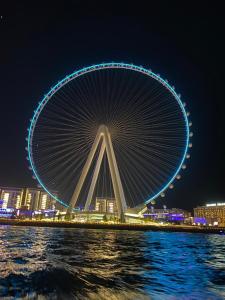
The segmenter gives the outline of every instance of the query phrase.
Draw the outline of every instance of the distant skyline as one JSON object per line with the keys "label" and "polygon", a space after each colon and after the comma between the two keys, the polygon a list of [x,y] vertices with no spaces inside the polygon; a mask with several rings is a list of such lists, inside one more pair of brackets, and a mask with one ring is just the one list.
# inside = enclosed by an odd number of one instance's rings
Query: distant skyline
{"label": "distant skyline", "polygon": [[224,126],[225,108],[224,91],[224,44],[225,24],[222,7],[213,8],[206,5],[193,7],[177,2],[176,6],[165,4],[152,4],[152,8],[145,17],[142,10],[130,4],[124,8],[115,4],[98,7],[88,1],[84,7],[81,1],[68,1],[65,7],[55,1],[53,10],[51,1],[43,6],[39,4],[20,2],[11,7],[6,3],[1,8],[0,26],[2,41],[0,51],[2,61],[1,66],[1,107],[0,130],[1,141],[0,154],[0,186],[37,186],[28,167],[25,150],[27,130],[33,111],[45,93],[58,81],[76,69],[96,63],[115,61],[122,61],[144,66],[158,73],[176,87],[191,114],[190,119],[193,123],[193,147],[190,152],[191,158],[187,163],[187,169],[182,172],[182,180],[175,182],[175,188],[159,201],[160,205],[164,204],[170,207],[190,208],[209,202],[225,201],[225,164],[224,155],[225,151]]}

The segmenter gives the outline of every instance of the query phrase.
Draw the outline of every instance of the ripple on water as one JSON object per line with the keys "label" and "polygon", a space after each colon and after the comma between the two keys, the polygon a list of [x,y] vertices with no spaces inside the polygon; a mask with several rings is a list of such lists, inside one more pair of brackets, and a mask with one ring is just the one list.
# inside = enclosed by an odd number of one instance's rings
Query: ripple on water
{"label": "ripple on water", "polygon": [[0,299],[41,299],[110,299],[114,300],[137,299],[219,299],[225,299],[225,247],[224,236],[215,235],[193,234],[182,233],[115,231],[71,229],[2,227],[0,229],[0,249],[1,253],[0,284]]}

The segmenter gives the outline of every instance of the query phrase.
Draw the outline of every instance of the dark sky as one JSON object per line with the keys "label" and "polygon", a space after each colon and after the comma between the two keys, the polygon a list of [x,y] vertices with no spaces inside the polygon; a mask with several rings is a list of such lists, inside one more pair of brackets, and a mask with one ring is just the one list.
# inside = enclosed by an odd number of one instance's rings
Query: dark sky
{"label": "dark sky", "polygon": [[182,173],[182,178],[160,203],[166,203],[168,207],[190,208],[208,201],[225,201],[225,141],[224,137],[225,101],[224,91],[225,83],[224,73],[225,61],[225,49],[224,44],[225,24],[222,7],[205,4],[197,6],[187,1],[172,1],[152,2],[148,8],[143,2],[135,1],[136,6],[120,1],[120,5],[115,2],[102,4],[97,1],[52,1],[39,2],[9,1],[0,5],[0,59],[1,63],[0,74],[1,111],[0,126],[0,186],[35,186],[26,160],[25,143],[29,121],[38,102],[53,84],[76,69],[95,63],[115,61],[131,62],[153,70],[174,85],[188,106],[193,124],[193,147],[187,169]]}

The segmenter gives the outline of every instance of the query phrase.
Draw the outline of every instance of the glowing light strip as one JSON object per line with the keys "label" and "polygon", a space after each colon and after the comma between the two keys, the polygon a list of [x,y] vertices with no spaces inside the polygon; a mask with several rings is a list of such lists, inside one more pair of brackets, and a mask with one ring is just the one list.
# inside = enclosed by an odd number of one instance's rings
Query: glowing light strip
{"label": "glowing light strip", "polygon": [[98,64],[83,68],[67,76],[60,81],[54,86],[50,90],[44,97],[39,104],[33,115],[28,132],[28,137],[27,141],[28,149],[28,158],[33,172],[40,185],[51,197],[64,206],[68,208],[68,205],[50,192],[45,186],[39,177],[34,164],[32,154],[32,141],[34,129],[39,116],[41,112],[45,106],[54,94],[62,87],[67,83],[76,78],[86,74],[97,70],[108,69],[116,68],[121,69],[133,70],[142,73],[155,79],[159,82],[170,91],[177,101],[182,111],[184,117],[186,130],[186,143],[184,153],[176,172],[169,180],[160,191],[144,202],[147,204],[156,198],[167,189],[170,185],[175,179],[181,169],[186,157],[188,149],[189,143],[189,134],[190,136],[188,118],[183,104],[179,97],[172,86],[171,86],[163,79],[158,75],[149,70],[146,69],[141,66],[136,66],[132,64],[122,63],[113,63],[106,63]]}

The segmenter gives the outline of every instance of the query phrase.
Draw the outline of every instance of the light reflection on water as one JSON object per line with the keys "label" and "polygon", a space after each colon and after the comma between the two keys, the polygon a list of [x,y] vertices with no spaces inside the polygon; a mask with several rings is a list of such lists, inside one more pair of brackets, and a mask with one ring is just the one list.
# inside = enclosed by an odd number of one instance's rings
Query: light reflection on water
{"label": "light reflection on water", "polygon": [[148,232],[122,231],[93,230],[81,229],[32,228],[0,226],[0,299],[105,299],[109,300],[142,299],[225,299],[225,236],[200,234],[182,233]]}

